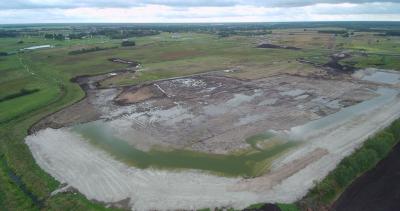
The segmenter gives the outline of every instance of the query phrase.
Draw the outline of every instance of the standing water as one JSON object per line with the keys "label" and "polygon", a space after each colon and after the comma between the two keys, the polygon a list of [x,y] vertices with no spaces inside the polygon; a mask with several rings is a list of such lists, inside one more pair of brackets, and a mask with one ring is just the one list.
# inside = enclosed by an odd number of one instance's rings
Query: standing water
{"label": "standing water", "polygon": [[[297,139],[301,139],[308,138],[316,133],[322,129],[327,129],[335,127],[341,124],[350,119],[354,118],[359,115],[367,113],[376,108],[383,106],[398,96],[400,90],[388,88],[380,88],[374,92],[380,95],[371,99],[349,107],[342,109],[338,112],[335,113],[300,126],[294,127],[288,132],[291,138]],[[362,75],[357,77],[362,80],[369,81],[379,83],[392,84],[396,84],[400,83],[400,74],[395,72],[386,71],[382,71],[375,69],[368,68],[370,69],[360,70],[361,71],[355,74],[358,74]]]}
{"label": "standing water", "polygon": [[[183,150],[165,150],[153,149],[149,151],[142,151],[129,144],[125,141],[113,135],[115,132],[112,128],[108,126],[107,122],[101,121],[97,121],[75,126],[72,129],[96,146],[106,151],[119,160],[139,168],[146,168],[150,167],[174,169],[196,169],[209,171],[227,176],[256,176],[263,173],[268,167],[271,160],[282,154],[299,143],[282,141],[274,144],[264,149],[256,148],[251,148],[245,152],[225,155],[219,154],[213,154]],[[260,141],[258,136],[256,141]],[[249,143],[254,143],[250,139]],[[263,137],[266,139],[269,137]]]}

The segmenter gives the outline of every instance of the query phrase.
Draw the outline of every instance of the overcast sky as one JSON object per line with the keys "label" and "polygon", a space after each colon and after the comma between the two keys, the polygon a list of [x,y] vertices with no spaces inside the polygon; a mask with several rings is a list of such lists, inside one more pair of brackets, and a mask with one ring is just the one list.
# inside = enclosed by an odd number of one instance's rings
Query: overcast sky
{"label": "overcast sky", "polygon": [[0,0],[0,24],[13,23],[67,23],[90,22],[127,22],[131,23],[152,22],[269,22],[292,21],[343,21],[348,20],[371,21],[400,21],[400,0],[276,0]]}

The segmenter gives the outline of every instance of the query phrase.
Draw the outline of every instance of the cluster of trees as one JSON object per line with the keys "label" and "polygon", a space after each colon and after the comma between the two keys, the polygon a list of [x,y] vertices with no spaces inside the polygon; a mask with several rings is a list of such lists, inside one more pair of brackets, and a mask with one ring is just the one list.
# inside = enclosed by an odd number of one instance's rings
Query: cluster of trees
{"label": "cluster of trees", "polygon": [[0,52],[0,57],[3,56],[8,56],[8,53],[6,52]]}
{"label": "cluster of trees", "polygon": [[124,41],[122,41],[121,46],[126,47],[131,46],[135,46],[136,45],[134,41],[126,40]]}
{"label": "cluster of trees", "polygon": [[65,40],[65,36],[62,34],[48,34],[48,33],[43,36],[47,39],[61,40]]}
{"label": "cluster of trees", "polygon": [[106,50],[116,48],[118,47],[110,47],[106,48],[95,46],[97,47],[89,48],[85,48],[77,50],[71,51],[67,54],[71,55],[75,55],[87,53],[98,51]]}
{"label": "cluster of trees", "polygon": [[310,199],[316,204],[328,204],[350,184],[357,177],[373,167],[382,159],[386,157],[393,147],[400,139],[400,119],[395,121],[392,125],[382,131],[373,137],[367,140],[363,146],[351,155],[342,160],[336,168],[321,182],[317,183],[316,187],[312,189],[306,198]]}

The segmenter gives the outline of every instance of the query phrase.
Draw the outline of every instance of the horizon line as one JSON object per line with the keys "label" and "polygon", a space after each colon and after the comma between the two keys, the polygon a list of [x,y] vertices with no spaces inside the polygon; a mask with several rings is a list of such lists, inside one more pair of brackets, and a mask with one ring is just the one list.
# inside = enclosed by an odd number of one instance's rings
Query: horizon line
{"label": "horizon line", "polygon": [[372,22],[370,23],[378,22],[391,22],[395,23],[396,22],[400,23],[400,20],[379,20],[375,21],[367,20],[340,20],[334,21],[330,20],[326,21],[322,20],[319,21],[312,20],[308,21],[251,21],[235,22],[231,21],[211,22],[43,22],[21,23],[0,23],[0,25],[33,25],[38,24],[36,25],[43,24],[242,24],[249,23],[247,24],[255,23],[253,24],[266,23],[325,23],[346,22]]}

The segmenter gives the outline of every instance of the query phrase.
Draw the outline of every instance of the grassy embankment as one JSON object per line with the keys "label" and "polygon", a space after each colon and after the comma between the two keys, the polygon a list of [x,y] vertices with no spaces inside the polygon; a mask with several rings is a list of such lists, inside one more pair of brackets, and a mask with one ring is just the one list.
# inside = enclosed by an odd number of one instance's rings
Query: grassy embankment
{"label": "grassy embankment", "polygon": [[[76,75],[91,73],[104,72],[116,67],[109,67],[92,69],[85,66],[84,61],[78,62],[71,65],[71,70],[61,68],[53,64],[57,60],[63,58],[69,48],[67,43],[59,43],[60,50],[52,49],[17,54],[0,58],[0,69],[2,76],[0,80],[0,98],[4,99],[0,104],[0,201],[1,210],[54,210],[61,209],[84,210],[103,209],[101,205],[90,202],[79,194],[61,194],[54,197],[49,197],[51,192],[58,187],[59,183],[39,168],[36,164],[23,140],[27,133],[27,128],[42,117],[82,98],[84,94],[77,85],[70,83],[69,79]],[[0,47],[12,50],[11,42],[16,43],[16,39],[12,40],[6,39],[0,41]],[[47,44],[46,40],[33,39],[35,44]],[[27,94],[19,90],[40,90]],[[19,45],[13,47],[18,50]]]}

